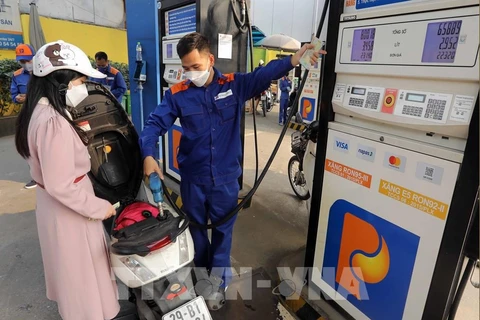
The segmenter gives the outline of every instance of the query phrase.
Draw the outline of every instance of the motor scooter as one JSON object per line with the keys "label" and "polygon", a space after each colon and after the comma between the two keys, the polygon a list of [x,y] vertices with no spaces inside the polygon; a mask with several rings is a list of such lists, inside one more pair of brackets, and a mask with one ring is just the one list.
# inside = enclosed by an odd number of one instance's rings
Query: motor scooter
{"label": "motor scooter", "polygon": [[266,117],[266,113],[271,111],[273,108],[274,103],[273,102],[272,97],[272,93],[270,88],[266,89],[268,90],[263,91],[261,95],[262,111],[264,117]]}
{"label": "motor scooter", "polygon": [[[187,320],[200,319],[211,319],[209,309],[220,308],[223,302],[216,294],[222,280],[209,276],[206,270],[193,268],[194,247],[192,238],[188,228],[189,223],[188,218],[177,212],[166,202],[161,203],[161,212],[159,206],[154,200],[150,188],[144,183],[143,166],[137,132],[122,106],[108,89],[97,83],[86,82],[89,96],[71,111],[74,120],[86,133],[89,139],[88,150],[91,160],[91,170],[89,174],[96,195],[110,202],[117,208],[115,217],[103,222],[110,237],[110,254],[111,266],[115,275],[128,289],[130,302],[135,303],[138,314],[123,314],[116,319],[140,319],[144,320],[177,319]],[[194,285],[202,282],[201,288]]]}
{"label": "motor scooter", "polygon": [[[318,121],[314,121],[309,124],[306,124],[302,131],[294,131],[291,135],[291,151],[294,155],[290,159],[288,163],[288,175],[290,184],[296,196],[302,200],[308,200],[310,197],[310,192],[313,182],[313,169],[315,162],[315,154],[318,131]],[[303,120],[299,112],[298,112],[295,117],[297,123],[304,124]]]}

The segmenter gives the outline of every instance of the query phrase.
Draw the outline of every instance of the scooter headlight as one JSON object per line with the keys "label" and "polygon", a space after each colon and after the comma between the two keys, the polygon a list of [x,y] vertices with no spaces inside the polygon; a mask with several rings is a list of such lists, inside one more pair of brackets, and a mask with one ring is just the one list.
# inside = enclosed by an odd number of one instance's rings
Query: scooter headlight
{"label": "scooter headlight", "polygon": [[186,232],[184,232],[177,238],[179,246],[179,264],[182,265],[189,261],[189,250],[188,243],[187,239]]}
{"label": "scooter headlight", "polygon": [[138,278],[143,282],[147,282],[155,278],[155,274],[153,273],[147,268],[134,258],[130,257],[125,257],[120,259],[121,262]]}

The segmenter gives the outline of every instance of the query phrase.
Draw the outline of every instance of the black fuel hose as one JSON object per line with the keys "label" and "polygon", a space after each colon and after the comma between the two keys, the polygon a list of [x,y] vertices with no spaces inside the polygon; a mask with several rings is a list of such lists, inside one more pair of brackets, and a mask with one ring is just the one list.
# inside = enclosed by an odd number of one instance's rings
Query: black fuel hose
{"label": "black fuel hose", "polygon": [[[191,220],[190,221],[190,225],[204,229],[213,229],[227,222],[237,214],[252,197],[260,185],[268,171],[279,149],[288,128],[288,123],[291,118],[298,111],[298,101],[302,92],[308,76],[309,70],[307,69],[302,80],[299,88],[298,89],[299,94],[297,94],[290,113],[272,153],[265,166],[259,178],[243,200],[229,214],[219,221],[215,223],[205,225],[199,224]],[[316,37],[319,38],[323,27],[327,12],[328,7],[330,0],[326,0],[324,4],[320,21],[316,33]],[[175,210],[180,214],[184,216],[187,216],[176,204],[171,198],[168,192],[165,192],[165,196]],[[248,5],[246,11],[247,17],[247,21],[249,25],[249,30],[251,30],[251,23],[249,15]],[[162,180],[163,187],[166,188]]]}
{"label": "black fuel hose", "polygon": [[[256,108],[254,107],[255,103],[255,99],[253,97],[251,100],[251,106],[253,119],[254,139],[255,161],[255,176],[254,185],[258,180],[259,164],[258,141],[256,121]],[[246,18],[248,22],[249,35],[249,40],[250,62],[250,70],[252,71],[254,70],[253,59],[253,35],[252,26],[248,12],[248,6],[247,11]]]}
{"label": "black fuel hose", "polygon": [[[238,18],[238,14],[236,8],[237,0],[231,0],[230,3],[234,17],[235,22],[237,26],[241,33],[249,32],[248,35],[249,42],[250,60],[250,71],[253,71],[253,35],[250,17],[248,13],[248,7],[245,0],[239,0],[242,11],[242,19]],[[254,185],[258,179],[259,164],[258,145],[257,131],[256,120],[256,113],[257,112],[252,112],[253,116],[254,138],[255,164],[255,174]],[[255,103],[254,97],[251,101],[253,111],[253,107]],[[246,26],[248,20],[248,26]]]}
{"label": "black fuel hose", "polygon": [[231,5],[235,22],[237,24],[238,28],[241,33],[245,33],[251,29],[246,27],[246,14],[248,17],[248,8],[246,2],[246,0],[239,0],[242,12],[241,14],[241,18],[240,19],[236,8],[236,4],[237,0],[230,0]]}
{"label": "black fuel hose", "polygon": [[468,261],[462,277],[459,284],[457,291],[456,291],[454,300],[451,307],[448,319],[450,320],[454,320],[462,297],[465,289],[467,285],[469,279],[474,271],[476,261],[472,259],[468,259]]}

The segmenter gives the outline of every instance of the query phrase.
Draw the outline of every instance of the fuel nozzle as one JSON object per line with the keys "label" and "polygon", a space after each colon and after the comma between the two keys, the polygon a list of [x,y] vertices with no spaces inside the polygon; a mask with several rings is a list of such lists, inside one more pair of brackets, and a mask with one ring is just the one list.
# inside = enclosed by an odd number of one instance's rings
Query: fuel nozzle
{"label": "fuel nozzle", "polygon": [[166,216],[163,209],[163,190],[161,180],[158,174],[158,173],[155,172],[149,175],[149,185],[152,192],[154,201],[157,205],[159,210],[159,218],[163,220],[167,217]]}

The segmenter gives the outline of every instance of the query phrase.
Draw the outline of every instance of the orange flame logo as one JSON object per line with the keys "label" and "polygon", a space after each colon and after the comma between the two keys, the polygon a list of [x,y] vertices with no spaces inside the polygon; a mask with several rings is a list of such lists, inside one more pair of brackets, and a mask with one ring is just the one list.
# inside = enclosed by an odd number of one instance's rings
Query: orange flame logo
{"label": "orange flame logo", "polygon": [[371,284],[379,283],[387,276],[390,266],[390,257],[389,250],[384,238],[380,236],[373,226],[367,222],[349,213],[345,214],[339,258],[336,275],[336,282],[339,284],[359,300],[363,298],[360,293],[360,281]]}

